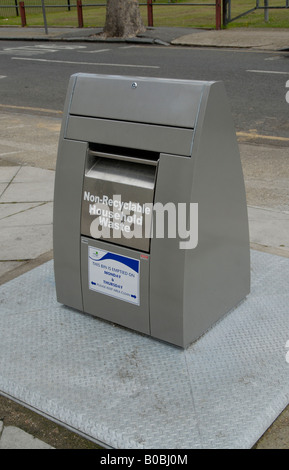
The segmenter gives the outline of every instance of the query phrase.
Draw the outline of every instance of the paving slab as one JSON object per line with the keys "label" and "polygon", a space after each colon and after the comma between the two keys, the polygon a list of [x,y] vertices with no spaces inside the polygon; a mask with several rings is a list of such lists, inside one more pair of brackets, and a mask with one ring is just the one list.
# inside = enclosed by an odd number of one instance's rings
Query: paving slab
{"label": "paving slab", "polygon": [[16,175],[20,169],[22,167],[18,166],[8,166],[10,167],[5,167],[1,168],[0,177],[0,183],[10,183],[10,182]]}
{"label": "paving slab", "polygon": [[0,203],[4,203],[27,202],[44,202],[53,200],[53,187],[54,175],[52,175],[52,181],[49,185],[49,180],[45,185],[43,181],[38,180],[33,182],[23,183],[19,183],[13,182],[5,188],[0,198]]}
{"label": "paving slab", "polygon": [[[24,210],[19,211],[11,216],[6,217],[3,222],[3,226],[8,228],[11,227],[23,227],[32,226],[36,227],[40,225],[52,225],[53,219],[53,205],[52,201],[47,203],[41,203],[33,206]],[[6,206],[11,206],[11,204],[1,204],[0,212],[1,214],[4,207],[4,211]],[[14,204],[18,207],[23,204]]]}
{"label": "paving slab", "polygon": [[16,427],[12,426],[7,426],[9,427],[4,427],[0,440],[0,450],[4,450],[4,449],[8,450],[27,449],[36,450],[43,449],[52,449],[54,448],[26,432]]}
{"label": "paving slab", "polygon": [[258,207],[261,209],[271,209],[280,212],[289,212],[289,199],[288,195],[289,181],[289,166],[288,164],[289,152],[288,146],[280,147],[265,145],[252,145],[245,143],[239,143],[239,147],[240,151],[246,188],[247,202],[249,206]]}
{"label": "paving slab", "polygon": [[10,272],[15,269],[18,268],[24,264],[25,264],[25,262],[17,261],[6,261],[1,259],[0,262],[0,277],[3,276],[9,272]]}
{"label": "paving slab", "polygon": [[254,207],[249,207],[248,210],[250,237],[251,242],[262,246],[273,247],[278,249],[285,254],[289,252],[289,213],[279,212],[268,209],[262,209]]}
{"label": "paving slab", "polygon": [[187,34],[172,40],[170,44],[177,45],[187,46],[210,47],[244,48],[248,49],[265,50],[280,50],[289,47],[288,29],[274,28],[236,28],[232,29],[202,31],[196,34]]}
{"label": "paving slab", "polygon": [[0,243],[1,245],[1,257],[2,261],[17,261],[34,259],[52,249],[52,225],[30,225],[32,226],[20,227],[1,227]]}
{"label": "paving slab", "polygon": [[5,191],[8,186],[8,183],[0,183],[0,195],[2,195]]}
{"label": "paving slab", "polygon": [[1,274],[5,273],[5,269],[10,270],[15,268],[18,264],[25,260],[34,259],[46,252],[52,250],[52,238],[53,198],[54,183],[55,171],[26,166],[12,166],[8,167],[0,166],[0,179],[8,181],[5,183],[0,183],[0,190],[2,189],[0,197],[0,226],[1,230],[0,234],[1,252],[0,256],[1,264]]}
{"label": "paving slab", "polygon": [[58,141],[61,123],[61,118],[53,117],[49,115],[40,116],[21,113],[21,108],[18,112],[13,113],[13,106],[11,113],[3,112],[0,106],[0,164],[3,166],[13,165],[18,167],[25,165],[37,168],[51,170],[55,169]]}
{"label": "paving slab", "polygon": [[[14,202],[16,203],[2,203],[0,207],[0,220],[5,218],[5,225],[8,220],[10,220],[8,218],[13,215],[16,215],[38,206],[40,204],[38,203],[18,203]],[[1,168],[0,171],[0,175],[2,171],[2,169]],[[13,220],[15,219],[10,219]]]}

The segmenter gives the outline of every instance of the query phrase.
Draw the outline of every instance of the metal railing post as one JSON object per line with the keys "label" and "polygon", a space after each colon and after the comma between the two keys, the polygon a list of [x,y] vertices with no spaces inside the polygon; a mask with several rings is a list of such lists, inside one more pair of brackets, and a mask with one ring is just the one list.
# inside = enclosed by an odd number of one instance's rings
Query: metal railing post
{"label": "metal railing post", "polygon": [[78,22],[78,26],[79,28],[83,28],[83,15],[82,6],[82,2],[81,0],[77,0],[77,8]]}
{"label": "metal railing post", "polygon": [[269,20],[269,12],[268,5],[269,7],[269,2],[268,0],[264,0],[264,18],[265,22],[268,22]]}
{"label": "metal railing post", "polygon": [[47,23],[46,14],[44,0],[41,0],[42,7],[42,11],[44,23],[45,33],[48,34],[48,30]]}
{"label": "metal railing post", "polygon": [[149,27],[153,27],[153,7],[152,0],[147,0],[147,11],[148,21],[148,25]]}
{"label": "metal railing post", "polygon": [[230,22],[231,18],[231,0],[223,0],[223,6],[222,10],[223,18],[223,27],[224,27]]}
{"label": "metal railing post", "polygon": [[226,0],[223,0],[222,7],[222,13],[223,23],[222,21],[223,27],[226,27],[227,23],[227,4]]}
{"label": "metal railing post", "polygon": [[24,1],[20,1],[19,3],[19,7],[21,19],[21,26],[24,27],[26,26],[26,19],[25,8]]}
{"label": "metal railing post", "polygon": [[221,30],[222,18],[222,11],[221,0],[216,0],[216,30]]}

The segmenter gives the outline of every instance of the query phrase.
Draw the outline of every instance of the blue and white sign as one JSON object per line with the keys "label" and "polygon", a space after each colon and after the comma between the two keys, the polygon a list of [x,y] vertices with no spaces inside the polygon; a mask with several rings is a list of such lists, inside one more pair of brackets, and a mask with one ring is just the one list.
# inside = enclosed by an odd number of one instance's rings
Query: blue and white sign
{"label": "blue and white sign", "polygon": [[89,289],[132,303],[136,305],[140,305],[139,286],[139,279],[140,265],[139,260],[110,252],[96,248],[97,247],[88,246],[88,271]]}

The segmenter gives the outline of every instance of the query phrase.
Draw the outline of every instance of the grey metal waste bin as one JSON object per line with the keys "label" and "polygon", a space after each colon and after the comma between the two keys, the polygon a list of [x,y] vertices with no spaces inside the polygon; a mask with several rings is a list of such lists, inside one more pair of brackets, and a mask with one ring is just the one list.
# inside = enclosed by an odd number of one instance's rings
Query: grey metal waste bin
{"label": "grey metal waste bin", "polygon": [[[250,258],[247,207],[240,156],[224,86],[221,82],[212,82],[88,74],[75,74],[70,79],[65,106],[59,144],[55,182],[54,209],[54,264],[57,298],[60,303],[184,348],[203,334],[217,321],[246,297],[250,290]],[[183,223],[193,205],[197,205],[197,219],[186,218],[197,232],[197,244],[184,246],[190,230],[170,232],[166,217],[170,208],[176,208],[176,220]],[[161,214],[166,229],[160,237],[155,232]],[[185,212],[179,213],[178,208],[185,205]],[[164,208],[159,214],[155,207]]]}

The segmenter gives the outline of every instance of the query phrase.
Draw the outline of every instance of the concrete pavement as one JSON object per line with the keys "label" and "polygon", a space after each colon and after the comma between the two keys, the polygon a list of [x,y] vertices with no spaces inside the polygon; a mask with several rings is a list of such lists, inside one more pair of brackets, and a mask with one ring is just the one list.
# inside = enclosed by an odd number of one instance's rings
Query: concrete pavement
{"label": "concrete pavement", "polygon": [[27,433],[19,428],[11,426],[4,427],[3,422],[0,421],[0,450],[9,449],[31,449],[35,450],[44,449],[53,449],[53,447],[38,439],[31,435],[32,434]]}
{"label": "concrete pavement", "polygon": [[289,49],[289,30],[273,28],[268,30],[248,28],[236,28],[232,29],[227,29],[218,31],[214,30],[204,31],[197,32],[194,34],[186,34],[171,41],[173,45],[200,46],[212,47],[241,48],[260,50],[274,50]]}
{"label": "concrete pavement", "polygon": [[282,50],[289,49],[289,29],[269,28],[240,28],[226,29],[218,31],[193,28],[173,28],[167,27],[147,28],[146,32],[133,38],[122,39],[118,38],[103,38],[101,34],[102,28],[58,28],[48,27],[47,35],[44,28],[38,27],[6,27],[0,26],[0,40],[44,40],[104,42],[112,41],[123,42],[134,42],[148,44],[170,45],[196,47],[217,47],[244,48],[262,50]]}
{"label": "concrete pavement", "polygon": [[[8,112],[3,109],[0,113],[0,222],[1,226],[0,279],[1,284],[52,258],[52,211],[54,176],[61,117],[38,116]],[[246,141],[240,134],[238,137],[247,195],[250,231],[251,248],[289,257],[289,207],[288,190],[289,186],[288,143],[284,142],[275,147],[265,142],[258,143]],[[289,30],[233,30],[215,31],[185,30],[181,28],[152,28],[139,38],[129,39],[146,43],[164,45],[170,44],[188,46],[241,47],[276,50],[289,48]],[[65,29],[49,28],[49,36],[40,28],[6,28],[0,28],[0,39],[71,40],[99,41],[98,30]],[[35,448],[57,448],[57,446],[35,437],[16,426],[6,425],[0,414],[0,449]],[[259,442],[256,448],[289,448],[289,436],[284,434],[284,421],[287,427],[288,411],[287,408]]]}

